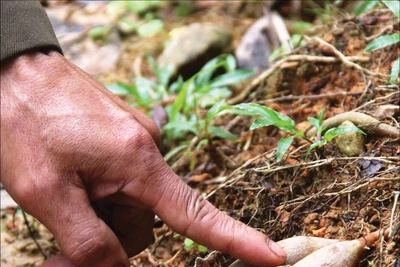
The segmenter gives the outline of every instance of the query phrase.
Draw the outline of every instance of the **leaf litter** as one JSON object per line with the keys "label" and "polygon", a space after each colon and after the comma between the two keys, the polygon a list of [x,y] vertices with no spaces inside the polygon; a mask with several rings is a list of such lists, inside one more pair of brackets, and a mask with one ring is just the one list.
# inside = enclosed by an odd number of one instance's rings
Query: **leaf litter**
{"label": "leaf litter", "polygon": [[[306,160],[307,150],[310,144],[306,140],[295,138],[280,162],[276,161],[276,148],[280,139],[288,137],[285,133],[271,126],[250,130],[253,118],[226,113],[215,120],[213,124],[230,131],[238,137],[237,142],[216,137],[196,150],[190,143],[170,157],[169,164],[188,184],[224,212],[242,222],[263,232],[276,241],[298,236],[306,236],[346,241],[355,240],[381,229],[393,229],[388,239],[375,242],[363,252],[356,266],[394,266],[400,251],[399,234],[400,216],[398,200],[400,181],[399,138],[370,134],[366,136],[365,153],[357,157],[347,157],[339,154],[334,141],[312,151]],[[307,117],[317,117],[325,107],[324,121],[346,112],[359,112],[372,117],[383,106],[398,106],[400,96],[398,84],[388,85],[392,64],[398,56],[398,44],[368,53],[363,52],[367,44],[366,37],[383,34],[382,29],[391,29],[384,34],[398,34],[399,28],[398,21],[388,9],[373,9],[359,16],[341,14],[330,17],[329,23],[319,25],[311,32],[306,44],[276,59],[270,68],[245,84],[233,88],[234,96],[228,100],[228,104],[253,103],[264,105],[293,119],[298,130],[306,131],[311,125]],[[205,251],[192,244],[191,249],[184,249],[189,241],[182,236],[176,237],[169,227],[157,219],[154,231],[154,242],[149,248],[131,259],[132,266],[229,266],[236,259],[212,250]],[[128,41],[121,40],[121,57],[108,73],[101,73],[96,78],[104,84],[115,82],[129,82],[132,72],[145,76],[154,76],[150,64],[142,60],[145,51],[156,57],[161,53],[161,47],[153,45],[162,43],[168,37],[163,33],[153,36]],[[2,265],[7,266],[40,266],[43,259],[20,216],[12,226],[13,210],[2,210]],[[229,5],[224,3],[203,7],[202,11],[180,20],[165,18],[164,23],[167,30],[195,21],[220,22],[235,28],[233,42],[237,44],[247,27],[261,15],[259,6],[239,3]],[[36,221],[38,231],[34,236],[47,256],[54,254],[58,249],[50,233]],[[399,130],[399,110],[385,113],[379,120],[379,125],[384,124]],[[160,125],[165,124],[165,114],[161,111],[155,115]],[[29,221],[36,220],[28,216]]]}

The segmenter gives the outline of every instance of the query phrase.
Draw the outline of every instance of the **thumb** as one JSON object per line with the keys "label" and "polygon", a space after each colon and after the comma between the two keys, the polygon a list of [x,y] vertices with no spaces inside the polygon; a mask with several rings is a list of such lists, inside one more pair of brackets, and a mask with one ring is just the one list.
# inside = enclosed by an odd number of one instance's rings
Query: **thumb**
{"label": "thumb", "polygon": [[286,256],[285,252],[265,235],[219,211],[213,205],[187,186],[177,175],[172,172],[166,163],[156,171],[158,173],[153,172],[152,179],[149,179],[145,192],[141,199],[145,201],[159,217],[175,231],[194,240],[199,243],[208,247],[231,255],[242,260],[253,264],[260,265],[276,266],[285,262]]}
{"label": "thumb", "polygon": [[54,256],[47,260],[42,266],[43,267],[77,267],[74,265],[61,253],[61,254]]}
{"label": "thumb", "polygon": [[[62,252],[72,265],[78,267],[105,266],[103,267],[129,266],[128,258],[117,238],[110,228],[101,220],[97,216],[90,204],[85,188],[82,186],[77,187],[69,182],[67,177],[59,177],[57,179],[47,179],[47,183],[39,183],[42,190],[37,186],[32,190],[35,194],[28,194],[27,200],[32,199],[36,205],[32,206],[28,204],[27,212],[33,215],[47,227],[51,231],[60,247]],[[64,265],[65,259],[59,258],[54,260],[60,264],[54,266],[71,266],[69,265]],[[77,177],[75,181],[80,180]]]}

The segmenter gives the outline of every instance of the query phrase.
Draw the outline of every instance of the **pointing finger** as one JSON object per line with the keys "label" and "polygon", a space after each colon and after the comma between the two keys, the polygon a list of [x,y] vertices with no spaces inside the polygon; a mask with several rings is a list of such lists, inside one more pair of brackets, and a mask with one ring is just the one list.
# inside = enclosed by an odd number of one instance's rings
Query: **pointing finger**
{"label": "pointing finger", "polygon": [[[175,231],[192,239],[197,242],[210,248],[218,250],[253,264],[262,265],[275,266],[284,263],[286,256],[285,252],[265,235],[217,210],[212,204],[200,196],[186,185],[179,177],[172,172],[161,156],[157,156],[154,152],[152,158],[150,167],[147,167],[147,176],[143,179],[134,179],[122,190],[127,195],[133,196],[133,199],[138,199],[148,206],[166,223]],[[138,167],[131,171],[133,176],[138,173]],[[151,161],[142,156],[143,162],[149,162]]]}

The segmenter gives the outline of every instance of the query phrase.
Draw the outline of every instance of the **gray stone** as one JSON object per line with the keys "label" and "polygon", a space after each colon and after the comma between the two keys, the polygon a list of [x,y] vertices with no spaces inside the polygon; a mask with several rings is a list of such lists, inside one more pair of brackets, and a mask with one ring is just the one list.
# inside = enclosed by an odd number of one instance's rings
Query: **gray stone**
{"label": "gray stone", "polygon": [[232,33],[223,27],[209,23],[194,23],[187,26],[173,30],[171,33],[172,37],[163,52],[158,59],[158,64],[164,68],[171,68],[174,77],[176,75],[181,75],[186,79],[198,71],[206,62],[222,53],[229,52],[231,51]]}
{"label": "gray stone", "polygon": [[[347,156],[358,156],[362,155],[365,151],[364,150],[364,137],[362,133],[356,132],[350,132],[339,136],[335,138],[336,144],[340,152],[341,153]],[[350,121],[345,121],[339,126],[356,126]]]}
{"label": "gray stone", "polygon": [[0,208],[3,209],[11,207],[17,207],[18,205],[16,203],[7,192],[6,190],[2,189],[0,191],[1,202],[0,200]]}
{"label": "gray stone", "polygon": [[258,20],[247,30],[235,52],[239,67],[242,68],[258,70],[267,68],[269,65],[269,57],[271,53],[271,46],[267,35],[266,34],[266,29],[270,26],[270,22],[269,17],[265,16]]}

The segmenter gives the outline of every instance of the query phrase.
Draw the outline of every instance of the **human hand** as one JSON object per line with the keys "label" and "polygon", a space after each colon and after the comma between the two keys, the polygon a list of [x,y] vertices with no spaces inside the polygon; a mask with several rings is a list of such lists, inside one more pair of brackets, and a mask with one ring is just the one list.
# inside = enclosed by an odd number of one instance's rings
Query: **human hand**
{"label": "human hand", "polygon": [[221,251],[253,264],[273,266],[284,263],[285,253],[264,235],[222,213],[188,187],[166,164],[157,148],[160,141],[159,131],[151,120],[122,101],[56,52],[52,52],[47,55],[39,52],[32,52],[12,59],[1,66],[1,182],[13,198],[25,211],[34,216],[52,232],[64,256],[52,260],[52,266],[129,266],[128,257],[138,253],[150,244],[155,213],[176,232],[210,248]]}

